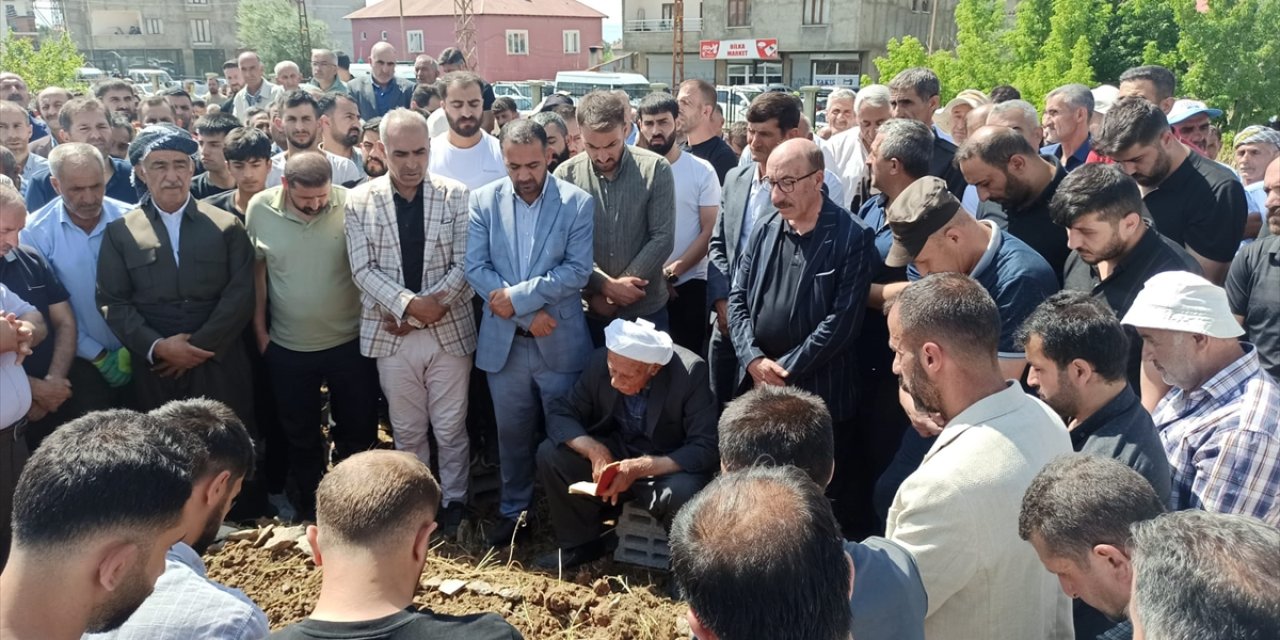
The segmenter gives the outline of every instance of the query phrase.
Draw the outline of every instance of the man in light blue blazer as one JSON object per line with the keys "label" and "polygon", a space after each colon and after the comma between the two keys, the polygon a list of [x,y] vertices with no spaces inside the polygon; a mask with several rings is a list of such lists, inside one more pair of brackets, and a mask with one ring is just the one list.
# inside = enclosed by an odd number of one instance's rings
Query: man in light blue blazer
{"label": "man in light blue blazer", "polygon": [[532,505],[537,426],[551,400],[569,392],[593,351],[581,303],[580,289],[586,285],[592,269],[594,199],[584,191],[547,173],[551,155],[543,127],[529,120],[517,120],[502,128],[501,147],[509,176],[479,189],[471,194],[469,232],[465,269],[467,280],[484,301],[475,364],[487,373],[497,422],[501,478],[501,521],[489,537],[489,544],[502,547],[526,532],[519,515]]}

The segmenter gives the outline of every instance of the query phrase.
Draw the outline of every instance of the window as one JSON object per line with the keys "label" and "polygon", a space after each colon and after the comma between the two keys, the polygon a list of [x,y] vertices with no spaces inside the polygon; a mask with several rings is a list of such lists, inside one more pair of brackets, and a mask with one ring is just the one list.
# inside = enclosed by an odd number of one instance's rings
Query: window
{"label": "window", "polygon": [[422,30],[412,30],[406,32],[407,40],[407,49],[409,53],[421,53],[425,51],[424,44],[424,35]]}
{"label": "window", "polygon": [[580,32],[577,30],[565,30],[563,33],[563,49],[565,54],[575,54],[580,53]]}
{"label": "window", "polygon": [[206,6],[210,4],[210,0],[187,0],[187,3],[191,5],[202,5]]}
{"label": "window", "polygon": [[146,34],[163,34],[163,23],[161,19],[157,18],[148,18],[146,21]]}
{"label": "window", "polygon": [[210,24],[210,19],[190,19],[191,36],[193,44],[212,44]]}
{"label": "window", "polygon": [[367,41],[367,32],[363,31],[360,33],[360,37],[361,41]]}
{"label": "window", "polygon": [[506,49],[508,55],[528,55],[528,30],[506,30]]}
{"label": "window", "polygon": [[806,25],[819,25],[827,23],[827,0],[804,0],[804,10],[802,18],[802,23]]}
{"label": "window", "polygon": [[911,9],[913,13],[930,13],[930,5],[929,0],[912,0],[911,5]]}
{"label": "window", "polygon": [[813,84],[820,86],[845,87],[858,87],[861,68],[861,61],[857,59],[845,59],[841,60],[816,60],[812,62]]}
{"label": "window", "polygon": [[727,7],[727,26],[732,27],[741,27],[750,26],[751,21],[750,10],[750,0],[728,0]]}

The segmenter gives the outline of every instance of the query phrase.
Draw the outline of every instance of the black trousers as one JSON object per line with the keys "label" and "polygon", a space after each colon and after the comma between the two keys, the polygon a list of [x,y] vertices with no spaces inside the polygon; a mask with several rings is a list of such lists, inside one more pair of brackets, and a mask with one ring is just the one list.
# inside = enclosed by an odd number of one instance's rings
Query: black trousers
{"label": "black trousers", "polygon": [[116,408],[128,408],[131,404],[129,397],[130,385],[114,388],[110,387],[95,366],[89,361],[76,357],[72,362],[67,377],[72,386],[72,395],[54,412],[37,421],[29,422],[26,439],[30,451],[34,452],[45,438],[52,434],[58,427],[94,411]]}
{"label": "black trousers", "polygon": [[12,425],[0,425],[0,572],[7,562],[11,538],[11,518],[14,494],[22,470],[29,456],[25,435],[27,430],[25,418]]}
{"label": "black trousers", "polygon": [[[552,521],[558,545],[565,549],[581,546],[599,538],[603,532],[602,520],[607,512],[617,508],[596,497],[568,494],[568,486],[574,482],[590,481],[592,473],[590,461],[568,447],[545,439],[537,451],[537,474],[547,496]],[[712,479],[710,475],[679,472],[675,474],[635,481],[625,496],[645,508],[654,518],[660,520],[668,530],[677,511]],[[617,459],[623,459],[621,447],[609,440],[602,440]]]}
{"label": "black trousers", "polygon": [[133,384],[139,410],[144,412],[153,410],[170,401],[203,397],[219,401],[230,407],[247,427],[253,422],[253,389],[250,383],[250,372],[247,352],[243,344],[237,340],[219,359],[211,358],[180,376],[163,378],[152,372],[146,360],[146,353],[131,353],[133,364]]}
{"label": "black trousers", "polygon": [[379,388],[378,375],[375,360],[360,355],[358,339],[333,348],[312,352],[292,351],[271,342],[264,354],[276,399],[279,423],[288,441],[292,500],[302,518],[314,518],[316,489],[329,463],[328,447],[322,432],[321,384],[328,382],[330,413],[334,424],[330,431],[335,462],[372,447],[376,444]]}
{"label": "black trousers", "polygon": [[705,279],[692,279],[674,288],[676,295],[670,298],[667,306],[670,328],[670,334],[674,342],[700,355],[705,354],[710,330],[709,311],[706,300],[707,292],[707,283]]}
{"label": "black trousers", "polygon": [[718,328],[712,327],[708,350],[708,364],[712,391],[718,405],[721,409],[736,396],[737,386],[737,377],[739,373],[739,362],[730,336],[721,334]]}

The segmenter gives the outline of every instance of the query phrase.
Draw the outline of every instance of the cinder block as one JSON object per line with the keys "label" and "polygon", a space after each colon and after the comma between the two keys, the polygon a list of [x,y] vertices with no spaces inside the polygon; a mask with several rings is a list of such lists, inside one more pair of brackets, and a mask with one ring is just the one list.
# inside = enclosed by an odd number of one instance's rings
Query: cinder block
{"label": "cinder block", "polygon": [[469,485],[469,502],[473,507],[482,503],[497,503],[500,495],[501,479],[498,466],[472,464]]}
{"label": "cinder block", "polygon": [[644,509],[629,503],[624,506],[616,527],[618,542],[614,555],[616,561],[668,571],[670,563],[670,553],[666,531],[659,520],[654,518]]}

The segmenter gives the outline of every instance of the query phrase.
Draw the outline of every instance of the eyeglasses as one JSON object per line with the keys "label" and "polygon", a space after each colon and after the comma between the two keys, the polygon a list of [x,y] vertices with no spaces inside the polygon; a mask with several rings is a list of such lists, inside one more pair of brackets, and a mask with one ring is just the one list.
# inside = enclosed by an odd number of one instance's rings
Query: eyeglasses
{"label": "eyeglasses", "polygon": [[776,186],[782,193],[788,194],[793,192],[797,183],[823,170],[821,169],[815,169],[809,173],[799,177],[794,178],[788,177],[777,179],[771,178],[767,176],[762,178],[761,182],[766,188],[771,189]]}

